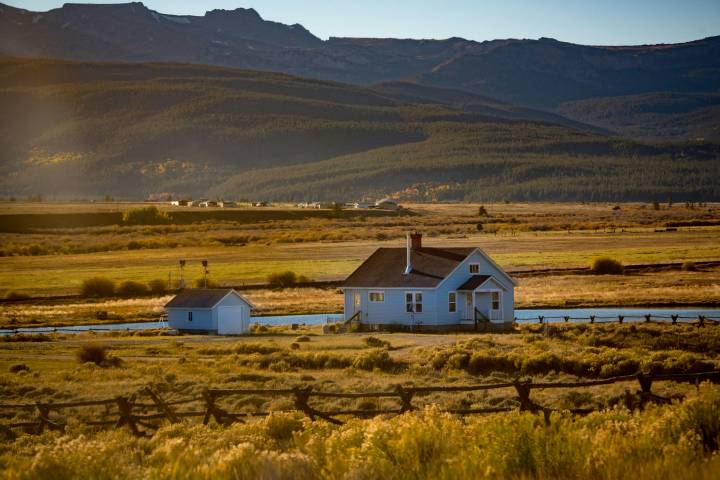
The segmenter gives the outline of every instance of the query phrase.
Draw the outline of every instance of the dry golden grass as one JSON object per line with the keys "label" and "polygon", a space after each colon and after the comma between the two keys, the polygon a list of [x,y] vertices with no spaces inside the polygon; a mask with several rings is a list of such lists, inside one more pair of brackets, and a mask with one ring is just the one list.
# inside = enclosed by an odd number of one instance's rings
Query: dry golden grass
{"label": "dry golden grass", "polygon": [[520,285],[516,290],[516,303],[518,308],[577,306],[640,306],[683,305],[720,305],[720,269],[714,268],[706,271],[690,272],[678,270],[624,275],[556,275],[525,277],[520,280]]}

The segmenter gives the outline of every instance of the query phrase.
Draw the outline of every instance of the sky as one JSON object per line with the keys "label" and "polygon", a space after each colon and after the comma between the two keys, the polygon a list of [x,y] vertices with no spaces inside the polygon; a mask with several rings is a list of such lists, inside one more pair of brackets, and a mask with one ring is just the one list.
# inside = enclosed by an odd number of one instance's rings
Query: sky
{"label": "sky", "polygon": [[[331,36],[362,37],[431,38],[439,39],[456,36],[479,41],[500,38],[530,38],[549,37],[568,42],[592,45],[621,45],[656,43],[678,43],[720,34],[720,0],[413,0],[143,0],[146,6],[161,13],[199,15],[213,9],[255,8],[263,18],[288,24],[300,23],[318,37],[325,39]],[[42,11],[62,6],[63,0],[0,0],[0,2],[30,10]],[[103,0],[99,1],[85,0],[85,3],[123,3],[127,1]]]}

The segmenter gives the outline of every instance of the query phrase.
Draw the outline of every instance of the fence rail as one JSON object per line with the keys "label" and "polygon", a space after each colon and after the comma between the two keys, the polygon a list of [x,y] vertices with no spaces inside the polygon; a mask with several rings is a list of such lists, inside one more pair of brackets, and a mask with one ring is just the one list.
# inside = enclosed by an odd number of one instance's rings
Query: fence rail
{"label": "fence rail", "polygon": [[620,315],[608,316],[590,315],[586,317],[560,316],[561,315],[549,316],[541,315],[531,318],[516,318],[515,322],[519,324],[530,324],[537,323],[541,324],[558,323],[566,323],[570,324],[585,323],[595,324],[616,323],[622,324],[628,322],[637,322],[650,323],[655,322],[665,324],[691,324],[699,327],[703,327],[707,325],[720,325],[720,316],[716,317],[704,315],[690,316],[685,316],[677,314],[643,314],[641,315]]}
{"label": "fence rail", "polygon": [[[221,425],[227,425],[250,418],[266,416],[272,412],[230,412],[218,403],[224,398],[253,395],[259,395],[271,397],[286,396],[293,399],[294,410],[300,411],[313,420],[319,418],[338,425],[343,423],[338,417],[348,416],[365,417],[402,414],[420,408],[412,402],[420,396],[436,393],[451,393],[481,391],[513,388],[516,394],[517,407],[498,407],[455,409],[445,409],[449,413],[463,415],[496,413],[516,410],[543,413],[547,422],[553,409],[536,404],[530,397],[532,390],[582,388],[626,382],[638,381],[640,388],[634,396],[626,389],[625,404],[629,409],[642,408],[648,403],[669,403],[671,399],[654,394],[652,388],[654,382],[667,381],[699,384],[705,381],[720,383],[720,370],[689,374],[643,374],[619,376],[597,380],[546,383],[520,379],[510,382],[461,386],[429,386],[407,387],[397,385],[392,391],[362,392],[333,392],[315,391],[309,386],[279,389],[205,389],[200,395],[166,402],[153,388],[146,387],[131,395],[105,399],[55,403],[42,402],[17,404],[0,404],[0,418],[11,419],[8,423],[0,423],[0,431],[11,437],[15,437],[15,429],[31,434],[37,434],[47,430],[64,431],[66,424],[60,414],[62,410],[93,407],[105,407],[104,418],[79,421],[87,425],[101,427],[128,428],[135,436],[149,435],[161,425],[158,421],[178,423],[190,418],[201,418],[205,425],[212,420]],[[373,398],[396,398],[399,404],[398,408],[319,410],[310,404],[311,398],[341,398],[350,399]],[[19,411],[35,411],[35,419],[12,422]],[[174,407],[199,403],[203,405],[202,409],[178,410]],[[594,410],[577,408],[568,410],[576,414],[587,414]],[[143,396],[151,401],[139,401]]]}

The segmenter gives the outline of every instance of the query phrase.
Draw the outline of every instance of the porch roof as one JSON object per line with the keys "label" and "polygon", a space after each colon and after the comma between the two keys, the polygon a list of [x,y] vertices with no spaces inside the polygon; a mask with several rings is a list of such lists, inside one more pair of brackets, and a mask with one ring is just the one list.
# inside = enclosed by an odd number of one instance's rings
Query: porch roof
{"label": "porch roof", "polygon": [[465,282],[461,286],[457,288],[457,291],[473,291],[487,281],[493,277],[490,275],[473,275]]}

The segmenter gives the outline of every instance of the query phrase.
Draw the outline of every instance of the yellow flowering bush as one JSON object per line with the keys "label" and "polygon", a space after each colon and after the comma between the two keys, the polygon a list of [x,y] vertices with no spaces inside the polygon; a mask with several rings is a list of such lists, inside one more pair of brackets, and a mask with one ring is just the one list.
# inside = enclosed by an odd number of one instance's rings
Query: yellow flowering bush
{"label": "yellow flowering bush", "polygon": [[298,414],[274,414],[262,420],[223,427],[187,423],[164,426],[151,438],[134,438],[126,429],[94,432],[79,427],[64,434],[48,433],[38,436],[21,436],[0,446],[0,479],[43,479],[89,478],[96,479],[209,479],[222,478],[253,479],[441,479],[472,478],[476,479],[527,478],[547,479],[580,478],[607,479],[626,478],[630,473],[635,480],[652,479],[716,478],[720,468],[720,457],[717,452],[720,438],[720,388],[704,383],[697,392],[682,402],[664,406],[652,406],[641,412],[630,412],[620,407],[580,417],[554,412],[547,423],[541,415],[515,412],[483,416],[460,417],[441,412],[435,407],[390,418],[354,419],[339,427],[320,420],[314,422]]}

